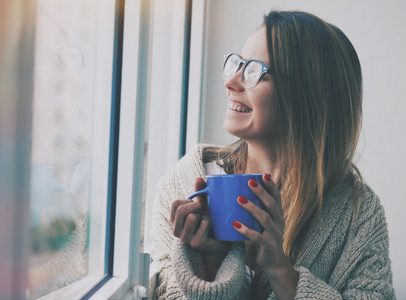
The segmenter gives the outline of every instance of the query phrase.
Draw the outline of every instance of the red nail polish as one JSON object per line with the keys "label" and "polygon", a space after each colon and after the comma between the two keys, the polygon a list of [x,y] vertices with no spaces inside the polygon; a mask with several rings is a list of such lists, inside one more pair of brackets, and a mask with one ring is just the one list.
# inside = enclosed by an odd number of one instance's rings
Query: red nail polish
{"label": "red nail polish", "polygon": [[270,180],[271,179],[269,174],[265,173],[264,175],[264,179],[269,182]]}
{"label": "red nail polish", "polygon": [[234,221],[233,224],[234,227],[238,229],[240,229],[242,227],[241,223],[240,223],[236,221]]}
{"label": "red nail polish", "polygon": [[254,179],[250,179],[249,182],[250,185],[254,187],[257,187],[258,185],[258,184]]}
{"label": "red nail polish", "polygon": [[237,199],[238,202],[242,204],[247,204],[248,202],[248,201],[245,197],[241,196],[240,195]]}

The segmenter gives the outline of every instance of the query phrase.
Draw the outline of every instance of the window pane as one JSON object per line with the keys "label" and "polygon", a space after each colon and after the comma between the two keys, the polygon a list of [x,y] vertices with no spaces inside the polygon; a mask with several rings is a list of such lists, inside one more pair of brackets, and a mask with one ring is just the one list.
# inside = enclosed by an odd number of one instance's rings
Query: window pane
{"label": "window pane", "polygon": [[110,124],[112,61],[114,18],[114,1],[80,0],[39,0],[37,10],[34,82],[31,189],[31,206],[30,210],[31,230],[31,248],[29,278],[29,289],[32,297],[37,298],[68,285],[88,275],[102,275],[104,271],[104,245],[106,210]]}

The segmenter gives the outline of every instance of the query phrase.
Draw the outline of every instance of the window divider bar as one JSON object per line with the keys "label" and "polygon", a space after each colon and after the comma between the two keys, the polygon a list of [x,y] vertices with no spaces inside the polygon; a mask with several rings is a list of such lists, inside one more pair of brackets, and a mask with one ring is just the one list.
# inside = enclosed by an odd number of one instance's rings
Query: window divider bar
{"label": "window divider bar", "polygon": [[182,86],[181,113],[180,127],[179,152],[179,158],[184,157],[186,150],[187,127],[188,107],[189,83],[190,57],[191,36],[192,14],[192,0],[186,0],[185,13],[185,27],[184,38],[183,63]]}
{"label": "window divider bar", "polygon": [[143,263],[142,259],[143,245],[143,223],[145,219],[144,214],[143,200],[144,192],[144,174],[146,162],[146,149],[147,111],[148,92],[149,80],[150,54],[151,41],[150,37],[151,27],[152,1],[148,0],[140,0],[140,18],[137,78],[135,127],[133,166],[132,197],[131,225],[130,258],[130,287],[133,288],[138,285],[149,285],[143,281]]}
{"label": "window divider bar", "polygon": [[110,127],[110,141],[109,160],[108,183],[107,215],[106,224],[105,263],[105,274],[110,276],[113,274],[114,242],[116,211],[117,174],[118,162],[118,149],[119,141],[120,119],[121,90],[122,70],[123,39],[124,17],[124,12],[125,0],[116,0],[114,48],[112,87],[111,118]]}
{"label": "window divider bar", "polygon": [[207,16],[206,12],[207,8],[207,0],[200,0],[193,3],[191,29],[190,52],[190,66],[189,73],[192,74],[189,78],[188,110],[187,121],[186,152],[187,152],[197,144],[200,140],[202,116],[202,100],[204,96],[203,85],[204,87],[204,73],[205,69],[204,65],[205,49],[206,21]]}

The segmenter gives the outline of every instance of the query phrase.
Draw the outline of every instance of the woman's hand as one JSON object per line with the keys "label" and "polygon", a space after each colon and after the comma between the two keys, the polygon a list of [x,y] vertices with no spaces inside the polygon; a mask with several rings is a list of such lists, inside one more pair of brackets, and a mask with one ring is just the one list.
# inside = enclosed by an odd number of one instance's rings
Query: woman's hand
{"label": "woman's hand", "polygon": [[[205,261],[206,272],[206,276],[205,280],[212,281],[217,273],[218,269],[227,253],[229,248],[229,242],[222,242],[215,239],[210,229],[211,227],[210,220],[208,213],[207,197],[204,195],[196,196],[196,201],[188,200],[177,200],[172,203],[170,217],[170,221],[173,225],[173,234],[177,237],[184,243],[189,244],[190,246],[203,252],[203,256]],[[206,184],[202,178],[197,178],[195,185],[195,191],[198,191],[206,187]]]}
{"label": "woman's hand", "polygon": [[235,229],[257,244],[258,250],[256,261],[257,264],[267,276],[274,291],[278,299],[294,299],[298,278],[298,274],[284,254],[283,249],[283,243],[284,221],[280,192],[268,174],[263,175],[264,188],[251,178],[248,184],[252,191],[257,195],[264,205],[265,211],[247,199],[241,196],[237,200],[240,205],[249,212],[257,219],[264,229],[262,234],[249,228],[240,222],[234,222]]}

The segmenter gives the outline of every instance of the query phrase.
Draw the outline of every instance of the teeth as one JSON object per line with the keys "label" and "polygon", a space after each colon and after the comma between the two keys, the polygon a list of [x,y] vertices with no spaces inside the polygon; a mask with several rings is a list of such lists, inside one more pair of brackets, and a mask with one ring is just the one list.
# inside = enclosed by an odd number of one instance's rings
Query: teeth
{"label": "teeth", "polygon": [[233,104],[230,102],[228,106],[228,108],[229,108],[235,111],[248,113],[252,111],[253,110],[247,109],[242,107],[237,105],[238,104]]}

